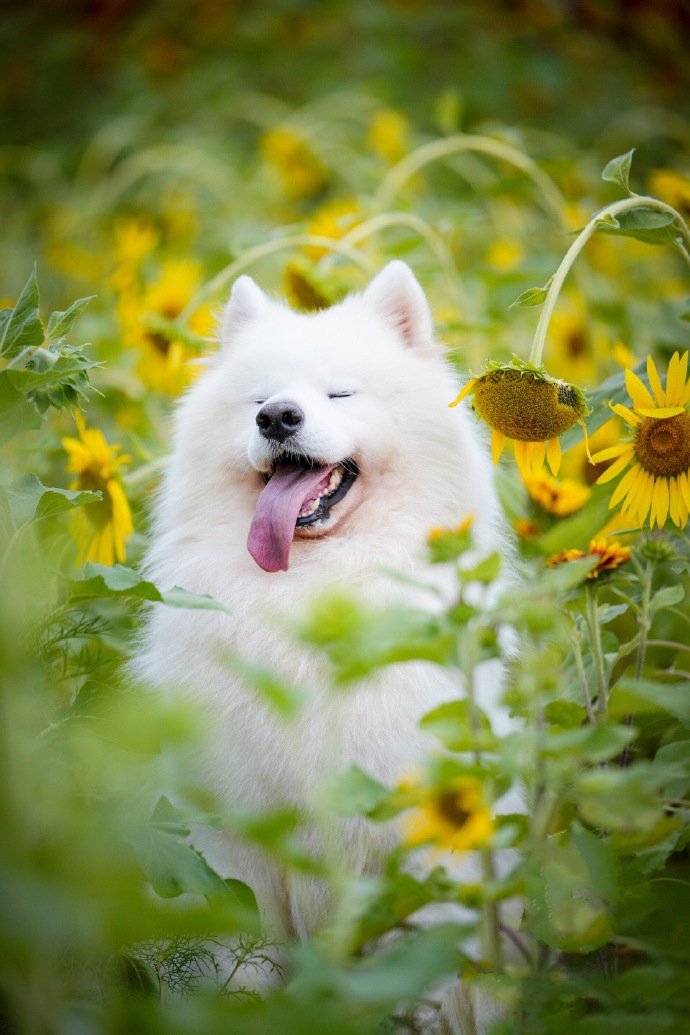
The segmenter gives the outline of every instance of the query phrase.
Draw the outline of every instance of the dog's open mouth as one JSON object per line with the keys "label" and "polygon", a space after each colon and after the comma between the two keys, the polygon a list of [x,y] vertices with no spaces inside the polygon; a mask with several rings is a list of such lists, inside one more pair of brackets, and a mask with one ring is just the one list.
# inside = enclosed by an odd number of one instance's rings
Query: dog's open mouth
{"label": "dog's open mouth", "polygon": [[291,457],[279,461],[274,467],[258,500],[247,543],[249,552],[260,567],[270,572],[288,569],[290,548],[296,529],[318,525],[328,519],[332,508],[345,497],[356,480],[359,472],[356,463],[349,458],[332,465],[320,465],[306,458]]}

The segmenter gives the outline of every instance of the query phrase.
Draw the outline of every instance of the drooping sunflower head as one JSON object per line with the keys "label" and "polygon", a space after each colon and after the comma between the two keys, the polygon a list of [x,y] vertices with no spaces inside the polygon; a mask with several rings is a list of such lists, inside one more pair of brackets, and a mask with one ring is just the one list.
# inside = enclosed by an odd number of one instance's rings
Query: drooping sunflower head
{"label": "drooping sunflower head", "polygon": [[559,437],[575,423],[582,420],[586,412],[586,402],[583,392],[575,386],[552,377],[542,368],[535,368],[515,358],[510,364],[494,365],[482,376],[471,379],[450,406],[454,406],[472,392],[475,412],[492,427],[492,452],[495,463],[499,459],[507,439],[514,441],[516,460],[523,474],[528,474],[540,469],[546,459],[554,475],[558,473],[561,457]]}
{"label": "drooping sunflower head", "polygon": [[688,376],[688,352],[681,356],[677,351],[669,361],[665,389],[651,355],[647,360],[647,373],[651,391],[631,369],[625,371],[626,386],[632,401],[632,408],[617,404],[611,407],[632,429],[633,437],[594,454],[593,462],[613,461],[597,482],[603,484],[612,480],[633,463],[618,484],[609,503],[610,509],[621,503],[621,509],[642,527],[648,519],[650,527],[662,526],[669,516],[676,526],[684,528],[690,515],[690,413],[687,408],[690,401],[690,380]]}

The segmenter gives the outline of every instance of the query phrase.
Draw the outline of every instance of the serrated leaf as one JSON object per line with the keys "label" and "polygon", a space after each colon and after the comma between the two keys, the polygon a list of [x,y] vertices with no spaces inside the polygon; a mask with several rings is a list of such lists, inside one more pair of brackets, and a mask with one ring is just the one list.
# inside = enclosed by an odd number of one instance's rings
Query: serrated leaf
{"label": "serrated leaf", "polygon": [[509,308],[530,307],[541,305],[544,301],[547,295],[549,287],[553,278],[550,278],[546,285],[542,287],[536,287],[530,288],[522,292],[511,304]]}
{"label": "serrated leaf", "polygon": [[57,311],[52,313],[49,319],[46,331],[46,339],[49,341],[55,341],[60,339],[68,334],[76,320],[86,307],[96,296],[92,295],[77,300],[64,311]]}
{"label": "serrated leaf", "polygon": [[610,160],[605,167],[602,173],[602,179],[608,182],[616,183],[623,187],[626,193],[630,193],[629,184],[629,178],[632,159],[636,148],[632,148],[627,152]]}
{"label": "serrated leaf", "polygon": [[9,316],[5,321],[0,340],[0,354],[9,358],[18,354],[26,347],[40,346],[44,339],[43,327],[39,315],[40,298],[36,276],[36,266],[33,270]]}
{"label": "serrated leaf", "polygon": [[493,735],[488,717],[477,707],[471,708],[470,703],[465,698],[444,703],[421,717],[419,724],[421,729],[436,736],[446,748],[452,751],[483,750],[492,750],[496,745],[496,739]]}
{"label": "serrated leaf", "polygon": [[224,606],[209,596],[192,593],[177,586],[165,591],[161,590],[152,582],[144,579],[132,569],[120,564],[109,566],[93,563],[87,563],[84,568],[84,578],[71,580],[69,584],[73,597],[122,597],[153,602],[160,602],[172,607],[192,609],[227,611]]}
{"label": "serrated leaf", "polygon": [[9,378],[10,371],[0,371],[0,445],[22,431],[39,428],[41,424],[41,416],[32,402],[27,400],[21,391],[14,387]]}
{"label": "serrated leaf", "polygon": [[388,789],[357,766],[353,765],[349,770],[339,774],[324,787],[320,796],[324,803],[337,815],[351,817],[371,814],[390,797]]}
{"label": "serrated leaf", "polygon": [[61,488],[45,486],[35,474],[26,474],[17,479],[6,491],[7,498],[13,522],[16,529],[23,527],[32,521],[47,518],[76,507],[98,502],[102,497],[102,493],[98,491],[76,490],[66,490]]}

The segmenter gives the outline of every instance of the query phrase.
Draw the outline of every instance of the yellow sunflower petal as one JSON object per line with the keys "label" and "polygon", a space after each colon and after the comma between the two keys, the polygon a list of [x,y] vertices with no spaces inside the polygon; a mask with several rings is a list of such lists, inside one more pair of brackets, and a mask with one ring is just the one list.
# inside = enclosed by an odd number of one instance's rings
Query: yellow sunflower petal
{"label": "yellow sunflower petal", "polygon": [[633,452],[632,443],[624,442],[611,447],[606,448],[599,451],[592,455],[592,462],[598,463],[615,458],[621,455],[625,452]]}
{"label": "yellow sunflower petal", "polygon": [[648,409],[644,408],[638,408],[637,411],[641,416],[657,419],[665,419],[686,412],[683,406],[670,406],[668,407],[660,407]]}
{"label": "yellow sunflower petal", "polygon": [[669,496],[668,479],[660,477],[655,480],[653,499],[653,517],[656,512],[657,525],[661,528],[665,523],[668,515],[669,503]]}
{"label": "yellow sunflower petal", "polygon": [[683,485],[682,480],[686,475],[682,475],[677,477],[678,493],[678,500],[680,520],[680,527],[685,527],[688,522],[690,509],[683,493]]}
{"label": "yellow sunflower petal", "polygon": [[637,375],[629,367],[625,371],[625,379],[626,387],[636,410],[642,407],[649,408],[654,408],[654,400],[649,391]]}
{"label": "yellow sunflower petal", "polygon": [[675,351],[672,356],[668,366],[666,378],[666,395],[668,404],[672,404],[681,397],[685,384],[685,377],[681,378],[680,361],[679,351]]}
{"label": "yellow sunflower petal", "polygon": [[669,513],[672,521],[677,527],[681,527],[680,494],[678,484],[674,477],[669,480]]}
{"label": "yellow sunflower petal", "polygon": [[491,443],[491,447],[493,463],[497,465],[504,450],[506,435],[494,428],[492,431]]}
{"label": "yellow sunflower petal", "polygon": [[627,495],[629,488],[633,493],[633,486],[642,470],[639,464],[636,464],[624,475],[618,484],[609,502],[609,510],[614,507]]}
{"label": "yellow sunflower petal", "polygon": [[635,412],[622,404],[611,404],[610,408],[629,425],[633,427],[639,426],[642,422]]}
{"label": "yellow sunflower petal", "polygon": [[648,472],[644,472],[637,489],[636,500],[637,500],[636,511],[640,526],[643,525],[651,506],[653,497],[654,485],[654,478]]}
{"label": "yellow sunflower petal", "polygon": [[648,355],[646,365],[648,378],[653,392],[657,402],[660,407],[665,406],[667,402],[666,395],[662,386],[660,378],[654,361],[651,355]]}
{"label": "yellow sunflower petal", "polygon": [[597,484],[605,484],[613,479],[622,471],[623,471],[630,461],[633,455],[632,449],[622,456],[608,467],[597,480]]}
{"label": "yellow sunflower petal", "polygon": [[472,392],[477,382],[478,378],[471,378],[464,386],[457,396],[452,402],[448,404],[451,408],[456,406],[468,395]]}
{"label": "yellow sunflower petal", "polygon": [[528,462],[533,472],[538,471],[544,464],[546,453],[546,442],[533,442],[528,444]]}
{"label": "yellow sunflower petal", "polygon": [[560,468],[562,453],[559,439],[557,437],[549,440],[546,447],[546,460],[553,475],[556,476]]}
{"label": "yellow sunflower petal", "polygon": [[690,482],[687,473],[682,473],[678,479],[681,495],[684,502],[690,512]]}

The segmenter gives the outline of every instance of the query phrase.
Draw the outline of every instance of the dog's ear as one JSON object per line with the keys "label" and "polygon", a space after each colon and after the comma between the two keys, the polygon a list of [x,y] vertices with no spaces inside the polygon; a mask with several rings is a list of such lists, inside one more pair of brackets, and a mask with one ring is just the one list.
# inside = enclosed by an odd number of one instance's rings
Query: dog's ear
{"label": "dog's ear", "polygon": [[261,312],[269,303],[268,299],[251,277],[243,274],[234,284],[230,297],[223,314],[221,325],[221,343],[225,344],[231,341],[237,332],[243,325]]}
{"label": "dog's ear", "polygon": [[387,264],[371,282],[364,292],[363,297],[401,337],[407,347],[430,347],[433,339],[433,328],[431,315],[427,301],[422,289],[408,265],[400,260],[393,260]]}

